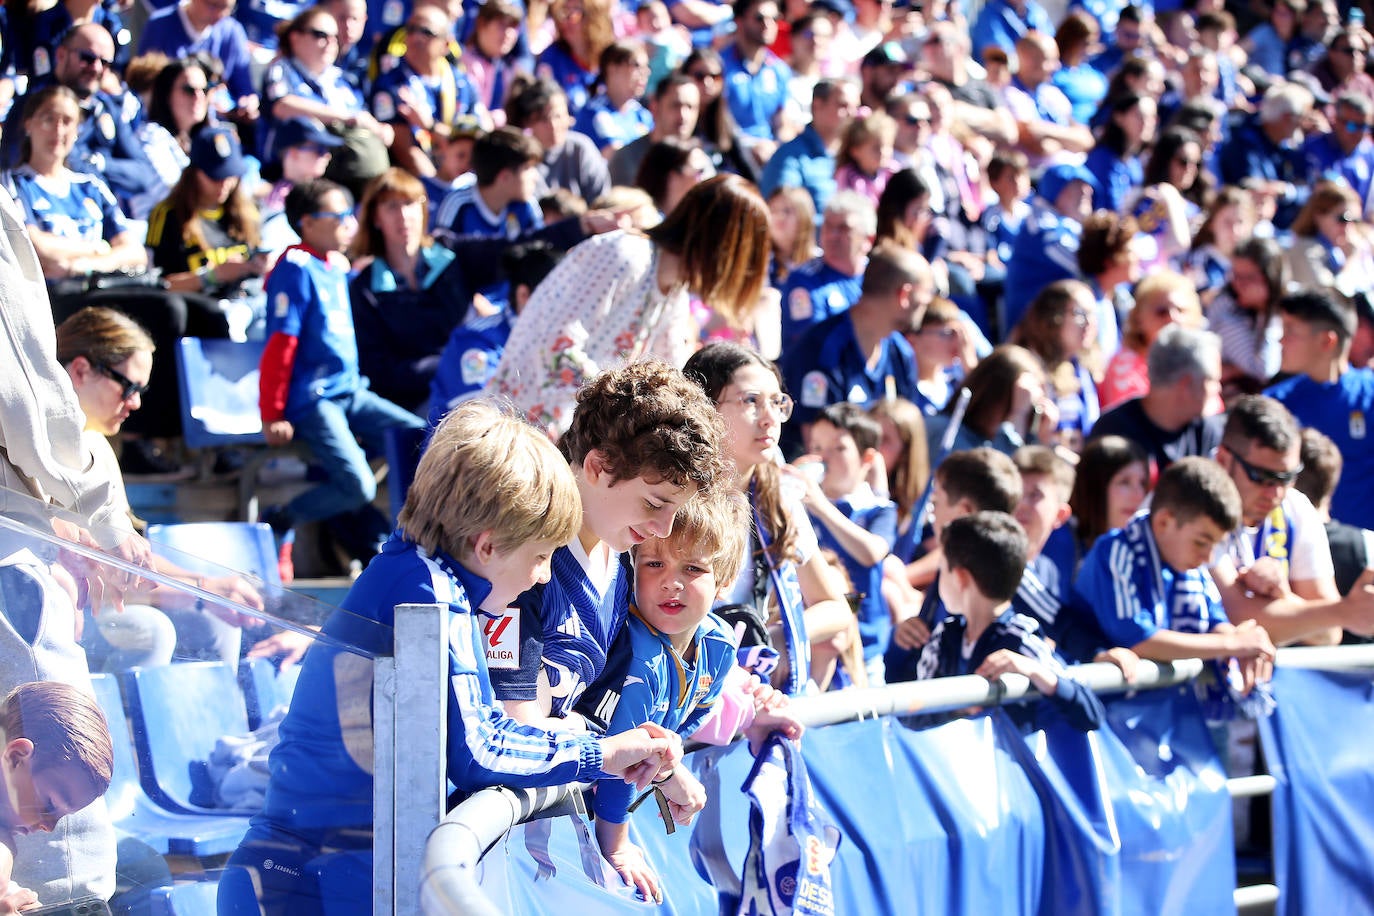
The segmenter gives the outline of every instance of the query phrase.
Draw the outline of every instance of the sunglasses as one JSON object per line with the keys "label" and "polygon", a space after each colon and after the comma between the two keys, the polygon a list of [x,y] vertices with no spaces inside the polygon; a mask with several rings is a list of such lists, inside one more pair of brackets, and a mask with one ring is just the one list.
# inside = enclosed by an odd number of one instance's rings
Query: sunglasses
{"label": "sunglasses", "polygon": [[1191,166],[1195,167],[1201,165],[1201,160],[1198,158],[1183,156],[1177,156],[1174,160],[1176,163],[1185,166]]}
{"label": "sunglasses", "polygon": [[688,75],[693,80],[699,82],[707,80],[717,80],[721,78],[721,73],[717,72],[703,71],[688,72]]}
{"label": "sunglasses", "polygon": [[121,386],[121,400],[128,400],[137,395],[141,395],[147,391],[149,386],[145,384],[136,383],[120,372],[101,362],[90,360],[92,366],[97,370]]}
{"label": "sunglasses", "polygon": [[434,31],[422,25],[416,24],[408,24],[405,30],[407,35],[418,35],[430,40],[441,37],[440,33]]}
{"label": "sunglasses", "polygon": [[184,84],[179,87],[179,91],[188,96],[195,97],[209,94],[210,89],[208,87],[194,86],[188,84]]}
{"label": "sunglasses", "polygon": [[312,218],[321,219],[332,218],[340,221],[344,221],[355,217],[353,210],[341,210],[339,211],[316,211],[309,214]]}
{"label": "sunglasses", "polygon": [[1256,466],[1247,461],[1238,454],[1231,452],[1232,456],[1241,467],[1250,481],[1258,486],[1289,486],[1293,484],[1304,469],[1302,464],[1290,471],[1277,471]]}
{"label": "sunglasses", "polygon": [[83,49],[76,52],[78,58],[85,64],[89,66],[94,66],[98,64],[102,67],[106,69],[113,67],[115,61],[111,58],[105,58],[100,56],[92,51]]}
{"label": "sunglasses", "polygon": [[904,116],[903,120],[906,125],[911,126],[928,125],[930,122],[930,118],[909,114]]}
{"label": "sunglasses", "polygon": [[309,36],[317,41],[330,42],[335,42],[339,39],[337,33],[315,28],[301,29],[302,33]]}

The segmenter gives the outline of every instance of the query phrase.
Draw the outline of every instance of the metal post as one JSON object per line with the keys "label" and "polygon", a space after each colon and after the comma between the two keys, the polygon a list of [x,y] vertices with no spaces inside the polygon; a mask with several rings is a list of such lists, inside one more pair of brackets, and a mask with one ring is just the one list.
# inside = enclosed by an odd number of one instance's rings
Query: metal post
{"label": "metal post", "polygon": [[394,859],[396,783],[394,768],[396,737],[396,663],[392,657],[379,657],[374,660],[373,708],[374,768],[373,883],[373,916],[391,916],[394,897]]}

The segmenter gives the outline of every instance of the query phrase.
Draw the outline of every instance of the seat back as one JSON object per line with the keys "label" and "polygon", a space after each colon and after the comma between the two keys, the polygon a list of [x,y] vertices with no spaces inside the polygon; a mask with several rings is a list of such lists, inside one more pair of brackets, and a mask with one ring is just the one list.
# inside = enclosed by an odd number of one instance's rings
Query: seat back
{"label": "seat back", "polygon": [[119,676],[123,679],[137,751],[139,778],[148,796],[166,809],[194,813],[221,813],[193,803],[192,790],[206,788],[193,782],[192,769],[198,769],[209,756],[219,738],[230,735],[241,736],[249,733],[245,700],[237,684],[235,668],[216,662],[183,662],[155,668],[134,668]]}
{"label": "seat back", "polygon": [[113,766],[111,783],[104,797],[112,820],[119,822],[132,815],[142,790],[139,783],[134,745],[116,677],[110,674],[91,674],[91,680],[96,700],[106,718],[113,745]]}
{"label": "seat back", "polygon": [[205,916],[216,912],[217,904],[218,880],[204,880],[153,889],[149,897],[149,911],[152,916]]}
{"label": "seat back", "polygon": [[[211,575],[222,574],[226,568],[256,577],[270,587],[281,588],[276,546],[271,528],[263,523],[231,522],[203,522],[171,525],[150,525],[146,536],[156,552],[193,572]],[[170,548],[166,551],[159,551],[159,547]]]}
{"label": "seat back", "polygon": [[188,447],[201,448],[220,446],[264,444],[258,397],[259,364],[263,350],[262,342],[238,342],[226,339],[206,339],[187,337],[179,340],[178,382],[180,390],[184,437]]}
{"label": "seat back", "polygon": [[249,725],[254,730],[260,727],[265,717],[279,706],[289,706],[300,671],[300,664],[292,665],[280,671],[267,658],[240,661],[239,678],[246,702]]}

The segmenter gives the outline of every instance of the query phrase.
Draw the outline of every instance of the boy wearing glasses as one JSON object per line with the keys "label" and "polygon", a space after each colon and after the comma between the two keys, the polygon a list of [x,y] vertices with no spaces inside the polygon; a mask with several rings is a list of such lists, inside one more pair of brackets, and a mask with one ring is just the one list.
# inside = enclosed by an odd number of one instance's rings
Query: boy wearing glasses
{"label": "boy wearing glasses", "polygon": [[[371,392],[358,370],[358,353],[347,285],[348,262],[343,254],[357,230],[352,198],[342,186],[320,179],[294,186],[285,200],[285,216],[302,241],[286,250],[269,274],[266,286],[268,341],[261,360],[260,407],[267,444],[278,447],[297,439],[306,444],[326,474],[326,481],[282,506],[267,510],[263,517],[281,538],[299,522],[321,520],[367,507],[375,495],[376,483],[359,439],[375,452],[381,452],[386,430],[392,428],[423,429],[422,419]],[[356,552],[372,555],[368,549],[386,539],[390,525],[375,511],[357,527],[363,530]]]}

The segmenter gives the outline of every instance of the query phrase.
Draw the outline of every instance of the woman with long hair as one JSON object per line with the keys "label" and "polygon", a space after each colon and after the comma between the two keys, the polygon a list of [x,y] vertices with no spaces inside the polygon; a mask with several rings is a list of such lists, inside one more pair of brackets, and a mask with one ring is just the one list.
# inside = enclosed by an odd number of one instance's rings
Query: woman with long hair
{"label": "woman with long hair", "polygon": [[647,192],[660,213],[666,214],[672,211],[691,188],[715,174],[713,163],[697,139],[671,136],[653,142],[646,152],[636,175],[635,186]]}
{"label": "woman with long hair", "polygon": [[1161,330],[1169,324],[1177,322],[1192,327],[1201,327],[1204,320],[1200,301],[1192,282],[1186,277],[1173,271],[1161,270],[1149,274],[1136,285],[1133,307],[1128,314],[1122,334],[1122,346],[1107,364],[1098,392],[1103,413],[1131,398],[1141,396],[1149,391],[1149,380],[1145,355]]}
{"label": "woman with long hair", "polygon": [[724,94],[724,65],[720,54],[710,47],[699,47],[692,50],[681,66],[680,71],[693,80],[700,90],[701,102],[696,134],[712,157],[717,171],[728,171],[741,175],[757,185],[762,174],[758,163],[742,143],[741,134]]}
{"label": "woman with long hair", "polygon": [[1289,277],[1282,247],[1272,238],[1249,238],[1237,245],[1231,255],[1228,283],[1207,309],[1209,328],[1221,339],[1222,379],[1224,393],[1256,393],[1280,370],[1282,329],[1277,303],[1287,293]]}
{"label": "woman with long hair", "polygon": [[574,129],[590,137],[607,160],[623,146],[648,133],[653,125],[653,117],[640,101],[647,89],[650,69],[648,55],[640,42],[619,40],[607,46],[600,55],[598,84],[600,89],[577,114]]}
{"label": "woman with long hair", "polygon": [[[1002,344],[977,364],[965,379],[963,385],[971,394],[963,420],[953,444],[953,451],[985,446],[1010,454],[1023,445],[1032,442],[1052,443],[1058,424],[1058,409],[1048,389],[1044,365],[1040,358],[1025,348],[1014,344]],[[933,455],[937,455],[959,399],[954,397],[943,411],[927,420],[928,450]]]}
{"label": "woman with long hair", "polygon": [[349,253],[358,272],[348,286],[359,352],[359,368],[378,394],[409,409],[423,412],[442,349],[455,327],[470,316],[472,299],[454,251],[434,242],[425,229],[428,223],[428,203],[423,184],[407,171],[393,167],[370,184],[360,206],[359,229]]}
{"label": "woman with long hair", "polygon": [[1098,537],[1109,531],[1122,527],[1139,508],[1150,488],[1149,459],[1144,450],[1132,440],[1112,435],[1091,440],[1084,448],[1077,468],[1070,503],[1076,523],[1076,533],[1081,556],[1086,554]]}
{"label": "woman with long hair", "polygon": [[1252,196],[1244,189],[1232,185],[1220,189],[1206,210],[1202,223],[1193,239],[1192,248],[1184,260],[1185,271],[1195,283],[1204,306],[1210,306],[1228,283],[1231,271],[1231,260],[1239,243],[1250,236],[1255,226],[1255,208]]}
{"label": "woman with long hair", "polygon": [[1050,284],[1032,302],[1021,322],[1013,331],[1012,340],[1038,356],[1044,364],[1059,414],[1057,443],[1076,453],[1089,435],[1100,412],[1093,372],[1094,314],[1097,302],[1090,288],[1080,281],[1066,280]]}
{"label": "woman with long hair", "polygon": [[1374,244],[1369,227],[1364,221],[1362,204],[1355,192],[1342,182],[1323,181],[1316,184],[1308,201],[1295,219],[1291,228],[1295,239],[1286,256],[1292,281],[1298,286],[1320,288],[1349,301],[1358,293],[1368,293],[1374,286]]}
{"label": "woman with long hair", "polygon": [[892,552],[904,563],[913,560],[920,533],[913,514],[922,497],[930,475],[928,446],[924,413],[918,405],[901,398],[876,402],[869,410],[869,414],[879,422],[882,430],[879,449],[887,474],[887,495],[896,503],[898,510],[898,537]]}
{"label": "woman with long hair", "polygon": [[1157,140],[1145,166],[1141,192],[1130,208],[1142,232],[1154,239],[1157,253],[1154,263],[1178,264],[1192,246],[1193,231],[1210,197],[1211,179],[1203,168],[1203,144],[1201,138],[1185,128],[1174,127],[1165,131]]}
{"label": "woman with long hair", "polygon": [[1094,198],[1094,207],[1117,211],[1122,210],[1130,197],[1144,185],[1144,175],[1140,157],[1142,152],[1153,141],[1157,122],[1156,99],[1129,91],[1103,102],[1107,110],[1106,123],[1097,144],[1087,157],[1085,165],[1097,180],[1097,193]]}
{"label": "woman with long hair", "polygon": [[748,498],[754,522],[748,557],[737,582],[722,603],[753,608],[762,620],[773,645],[784,658],[775,677],[775,685],[793,694],[802,692],[810,678],[822,683],[829,677],[840,649],[835,640],[849,629],[853,616],[844,597],[844,589],[821,554],[803,500],[790,497],[783,480],[794,480],[811,499],[820,488],[795,469],[775,464],[780,429],[791,413],[792,401],[782,389],[782,377],[775,366],[753,350],[733,343],[717,342],[702,348],[687,361],[683,373],[698,383],[715,403],[726,425],[725,452],[734,465],[734,486]]}
{"label": "woman with long hair", "polygon": [[770,240],[772,248],[772,261],[770,269],[770,284],[780,290],[793,269],[817,256],[816,235],[816,214],[814,202],[809,192],[799,187],[779,187],[768,199],[770,215]]}
{"label": "woman with long hair", "polygon": [[615,41],[612,17],[612,4],[606,0],[553,0],[550,10],[557,37],[537,58],[537,75],[551,79],[561,87],[566,95],[570,112],[576,115],[588,101],[596,81],[601,53]]}
{"label": "woman with long hair", "polygon": [[495,375],[486,391],[511,398],[532,421],[556,435],[562,432],[571,418],[576,391],[586,379],[605,368],[653,354],[680,366],[699,339],[688,298],[698,296],[725,324],[748,332],[766,280],[769,251],[767,206],[752,185],[735,175],[713,177],[691,189],[663,222],[644,233],[617,231],[592,238],[575,247],[533,294],[516,324]]}

